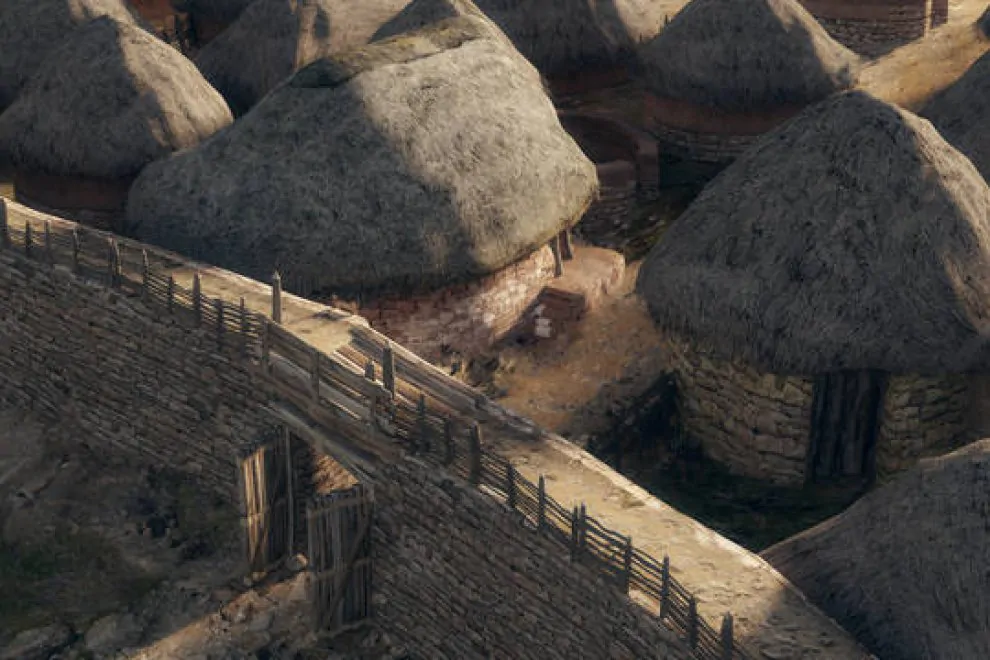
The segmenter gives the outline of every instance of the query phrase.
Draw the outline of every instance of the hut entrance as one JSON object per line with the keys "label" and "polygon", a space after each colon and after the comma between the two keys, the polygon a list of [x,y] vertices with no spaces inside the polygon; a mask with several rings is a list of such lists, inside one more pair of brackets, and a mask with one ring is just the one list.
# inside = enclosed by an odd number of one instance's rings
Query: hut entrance
{"label": "hut entrance", "polygon": [[886,372],[870,370],[832,372],[819,376],[814,384],[811,433],[808,456],[807,480],[814,482],[834,480],[844,477],[865,477],[871,480],[875,473],[875,457],[881,410],[887,379]]}
{"label": "hut entrance", "polygon": [[371,616],[371,551],[370,540],[374,500],[370,486],[357,482],[353,475],[331,458],[316,451],[310,443],[284,426],[239,458],[239,470],[245,549],[249,570],[254,574],[269,573],[292,555],[303,554],[307,560],[313,621],[316,629],[336,632],[361,624]]}

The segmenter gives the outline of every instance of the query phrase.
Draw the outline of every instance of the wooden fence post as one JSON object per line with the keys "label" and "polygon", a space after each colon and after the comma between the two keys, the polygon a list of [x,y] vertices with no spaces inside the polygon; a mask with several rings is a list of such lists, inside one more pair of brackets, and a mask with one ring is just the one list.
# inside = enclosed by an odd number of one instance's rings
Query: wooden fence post
{"label": "wooden fence post", "polygon": [[586,532],[587,526],[587,519],[586,506],[583,502],[579,507],[580,521],[580,525],[579,529],[580,533],[578,538],[579,544],[579,550],[582,551],[586,550],[587,544],[587,536]]}
{"label": "wooden fence post", "polygon": [[225,326],[224,311],[224,304],[222,299],[218,298],[215,301],[215,309],[217,320],[216,332],[217,336],[217,342],[218,346],[223,346]]}
{"label": "wooden fence post", "polygon": [[51,220],[46,218],[44,228],[44,243],[46,255],[49,264],[54,264],[55,259],[54,257]]}
{"label": "wooden fence post", "polygon": [[320,371],[321,353],[313,347],[310,352],[311,365],[310,369],[311,383],[311,393],[313,398],[318,401],[320,396],[320,386],[321,378]]}
{"label": "wooden fence post", "polygon": [[370,381],[375,382],[376,378],[376,373],[375,366],[373,361],[369,359],[366,363],[364,373],[366,379]]}
{"label": "wooden fence post", "polygon": [[277,324],[281,324],[282,320],[282,281],[279,272],[275,271],[272,278],[272,320]]}
{"label": "wooden fence post", "polygon": [[515,510],[517,505],[516,480],[516,472],[514,466],[507,459],[506,478],[506,502],[510,509]]}
{"label": "wooden fence post", "polygon": [[691,649],[696,649],[698,645],[698,631],[699,625],[697,607],[697,602],[693,595],[688,598],[688,613],[687,628],[688,642]]}
{"label": "wooden fence post", "polygon": [[202,323],[202,299],[201,282],[199,272],[195,271],[193,276],[192,291],[194,317],[198,325]]}
{"label": "wooden fence post", "polygon": [[32,245],[33,241],[32,228],[30,221],[25,221],[25,254],[29,259],[32,255]]}
{"label": "wooden fence post", "polygon": [[416,450],[429,454],[430,449],[430,441],[428,433],[426,396],[421,392],[417,405],[417,425],[418,429],[416,446]]}
{"label": "wooden fence post", "polygon": [[80,273],[80,255],[81,247],[78,229],[74,226],[71,233],[72,238],[73,268],[73,272]]}
{"label": "wooden fence post", "polygon": [[0,199],[0,247],[5,248],[9,248],[11,245],[11,240],[9,230],[9,224],[7,208],[7,204],[4,199]]}
{"label": "wooden fence post", "polygon": [[671,601],[670,597],[671,587],[670,564],[669,555],[665,555],[662,562],[661,573],[661,587],[660,602],[659,617],[664,618],[668,617],[670,613],[670,605]]}
{"label": "wooden fence post", "polygon": [[631,536],[626,538],[626,544],[623,551],[623,561],[622,584],[622,588],[625,593],[628,593],[631,585],[633,552],[633,545]]}
{"label": "wooden fence post", "polygon": [[572,510],[571,523],[570,553],[572,562],[577,561],[580,544],[580,531],[581,519],[578,507],[574,506]]}
{"label": "wooden fence post", "polygon": [[166,294],[167,310],[171,313],[174,309],[175,283],[174,276],[170,274],[168,281]]}
{"label": "wooden fence post", "polygon": [[734,644],[733,618],[731,613],[728,612],[723,616],[721,628],[721,654],[722,660],[733,660]]}
{"label": "wooden fence post", "polygon": [[112,238],[111,241],[111,252],[112,256],[111,261],[111,278],[112,286],[116,287],[120,287],[123,281],[122,274],[122,264],[120,247],[116,239]]}
{"label": "wooden fence post", "polygon": [[550,247],[553,255],[554,263],[554,277],[559,277],[563,275],[563,262],[561,252],[559,235],[556,235],[550,242]]}
{"label": "wooden fence post", "polygon": [[149,258],[146,249],[142,249],[142,296],[146,301],[149,297],[150,281],[151,274]]}
{"label": "wooden fence post", "polygon": [[538,480],[537,503],[537,529],[540,531],[544,530],[546,526],[546,507],[547,497],[545,481],[545,477],[541,474]]}
{"label": "wooden fence post", "polygon": [[248,334],[249,330],[248,323],[248,317],[246,303],[244,297],[240,297],[239,312],[239,326],[241,338],[241,345],[242,353],[246,354],[248,345]]}
{"label": "wooden fence post", "polygon": [[445,466],[451,465],[455,459],[455,448],[453,434],[453,424],[450,418],[444,418],[444,438],[445,448],[443,462]]}
{"label": "wooden fence post", "polygon": [[263,317],[261,318],[261,361],[262,367],[265,373],[269,373],[271,368],[270,357],[270,331],[269,320]]}
{"label": "wooden fence post", "polygon": [[387,341],[383,348],[382,361],[382,379],[384,387],[395,397],[396,392],[395,367],[394,352],[392,348],[391,343]]}
{"label": "wooden fence post", "polygon": [[470,441],[470,463],[469,482],[476,486],[480,484],[482,475],[481,447],[482,433],[480,425],[476,423],[471,426]]}
{"label": "wooden fence post", "polygon": [[563,260],[572,260],[574,256],[570,230],[567,228],[560,232],[561,255]]}

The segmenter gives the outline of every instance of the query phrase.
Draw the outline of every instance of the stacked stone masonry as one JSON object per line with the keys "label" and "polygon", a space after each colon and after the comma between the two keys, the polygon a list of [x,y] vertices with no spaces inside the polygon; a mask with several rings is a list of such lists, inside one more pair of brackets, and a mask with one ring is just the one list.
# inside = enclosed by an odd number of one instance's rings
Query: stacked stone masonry
{"label": "stacked stone masonry", "polygon": [[634,217],[633,213],[638,197],[636,169],[632,162],[625,161],[614,161],[597,165],[600,188],[599,198],[589,208],[574,231],[594,244],[605,245],[612,245],[623,236],[627,235]]}
{"label": "stacked stone masonry", "polygon": [[813,14],[834,39],[856,52],[867,57],[876,57],[896,47],[924,37],[931,27],[936,27],[946,22],[948,14],[948,0],[870,0],[866,2],[859,0],[801,0],[802,4]]}
{"label": "stacked stone masonry", "polygon": [[416,658],[505,658],[541,660],[644,660],[652,658],[683,659],[691,657],[670,631],[656,623],[646,611],[634,606],[614,587],[602,583],[585,567],[570,563],[566,549],[533,531],[525,531],[520,520],[508,510],[477,492],[465,489],[432,468],[412,460],[389,467],[375,479],[377,518],[373,540],[376,588],[375,615],[390,632],[396,632]]}
{"label": "stacked stone masonry", "polygon": [[446,349],[465,355],[474,355],[488,348],[520,323],[544,286],[554,278],[554,257],[549,247],[544,246],[522,260],[488,277],[472,282],[417,296],[383,298],[361,306],[358,313],[369,321],[372,327],[428,360],[437,359]]}
{"label": "stacked stone masonry", "polygon": [[726,164],[734,160],[746,150],[758,137],[753,135],[721,135],[680,130],[654,122],[652,131],[656,136],[662,153],[677,158],[705,163]]}

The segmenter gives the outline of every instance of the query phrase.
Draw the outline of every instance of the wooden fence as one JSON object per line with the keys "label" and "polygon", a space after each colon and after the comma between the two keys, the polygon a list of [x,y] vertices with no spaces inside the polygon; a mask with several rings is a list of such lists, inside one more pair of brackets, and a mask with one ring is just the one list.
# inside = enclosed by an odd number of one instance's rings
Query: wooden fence
{"label": "wooden fence", "polygon": [[[478,418],[497,420],[536,435],[539,428],[499,408],[467,386],[444,376],[418,357],[367,328],[354,327],[352,344],[331,355],[323,354],[264,315],[247,309],[242,299],[238,305],[204,295],[197,274],[190,290],[179,286],[172,276],[156,273],[143,246],[107,233],[58,220],[58,225],[26,213],[15,222],[9,215],[6,203],[0,200],[0,247],[19,251],[33,259],[68,268],[80,275],[143,298],[192,323],[215,330],[218,345],[240,352],[244,358],[259,363],[297,403],[309,401],[306,411],[320,416],[317,421],[358,442],[374,445],[379,437],[401,440],[412,451],[447,468],[518,514],[521,523],[568,548],[572,559],[596,570],[603,578],[625,592],[635,589],[655,600],[658,620],[684,637],[698,658],[714,660],[748,660],[757,657],[734,638],[732,616],[726,613],[718,631],[698,614],[696,599],[671,575],[669,557],[659,561],[636,549],[630,538],[610,530],[587,514],[584,505],[568,510],[548,495],[543,478],[535,485],[521,476],[508,460],[484,448]],[[273,286],[273,316],[279,317],[280,289]]]}

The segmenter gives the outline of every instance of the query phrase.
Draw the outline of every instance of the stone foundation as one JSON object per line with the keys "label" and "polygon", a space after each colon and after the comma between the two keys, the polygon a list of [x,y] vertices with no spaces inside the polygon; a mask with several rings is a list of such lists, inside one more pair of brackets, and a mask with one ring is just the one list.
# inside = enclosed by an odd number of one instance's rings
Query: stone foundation
{"label": "stone foundation", "polygon": [[945,453],[973,439],[971,432],[971,377],[964,375],[952,375],[933,377],[907,376],[892,376],[889,380],[884,402],[877,448],[877,468],[880,473],[889,473],[909,468],[921,457]]}
{"label": "stone foundation", "polygon": [[15,200],[38,211],[68,219],[99,229],[112,231],[118,229],[123,218],[127,197],[133,178],[110,180],[82,177],[53,176],[44,174],[15,171],[14,176],[14,188]]}
{"label": "stone foundation", "polygon": [[428,360],[435,360],[448,349],[466,356],[474,355],[488,348],[514,328],[524,317],[524,313],[532,306],[543,287],[554,278],[554,260],[550,247],[544,246],[528,257],[492,275],[479,280],[412,297],[390,297],[363,304],[358,311],[377,330]]}
{"label": "stone foundation", "polygon": [[671,356],[678,389],[678,402],[682,427],[690,439],[699,442],[705,454],[724,465],[733,473],[790,485],[798,485],[804,482],[811,427],[813,384],[808,378],[762,374],[747,365],[717,361],[678,341],[666,340],[666,347]]}
{"label": "stone foundation", "polygon": [[867,57],[876,57],[897,47],[925,36],[931,28],[944,24],[948,17],[948,0],[849,0],[799,0],[813,14],[834,39],[854,51]]}

